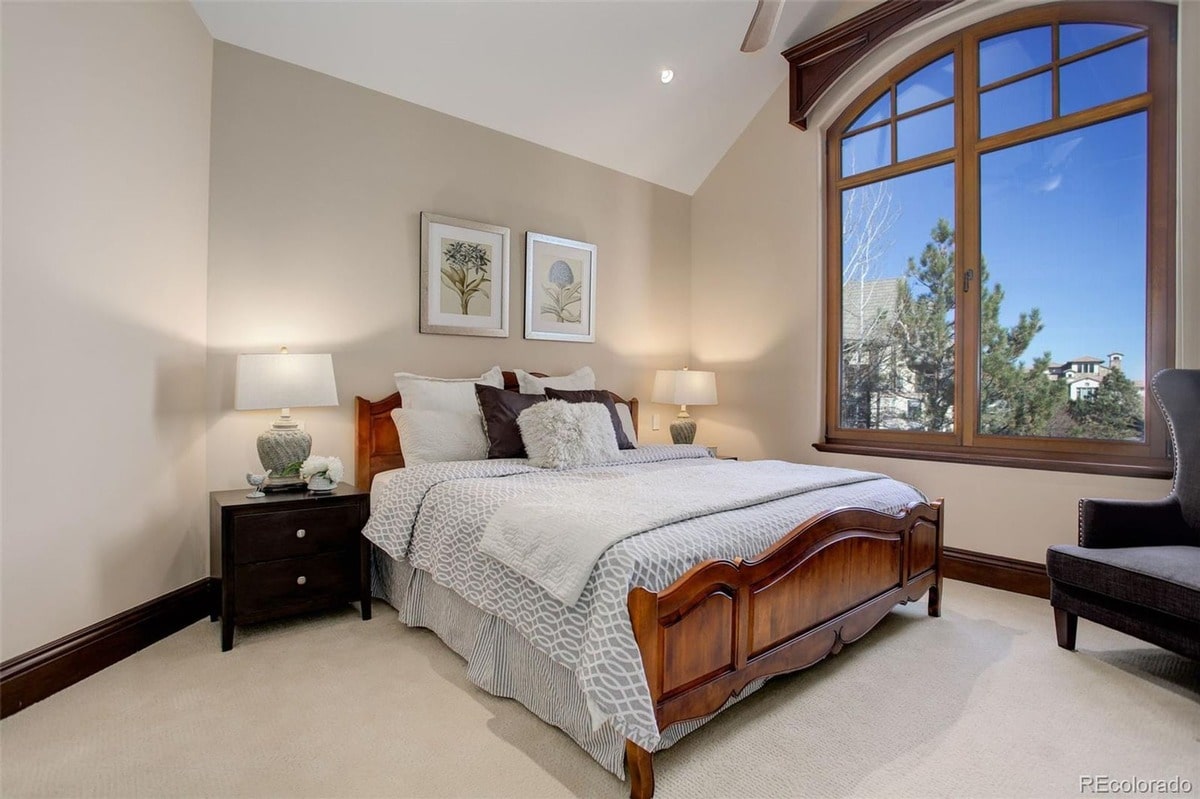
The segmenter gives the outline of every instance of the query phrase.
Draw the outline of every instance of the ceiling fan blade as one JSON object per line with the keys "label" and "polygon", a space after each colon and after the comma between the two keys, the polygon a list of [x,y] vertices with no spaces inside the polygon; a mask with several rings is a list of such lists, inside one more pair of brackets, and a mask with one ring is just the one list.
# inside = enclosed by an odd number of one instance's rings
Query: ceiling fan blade
{"label": "ceiling fan blade", "polygon": [[757,6],[740,49],[742,52],[751,53],[757,52],[767,45],[774,33],[782,11],[784,0],[758,0]]}

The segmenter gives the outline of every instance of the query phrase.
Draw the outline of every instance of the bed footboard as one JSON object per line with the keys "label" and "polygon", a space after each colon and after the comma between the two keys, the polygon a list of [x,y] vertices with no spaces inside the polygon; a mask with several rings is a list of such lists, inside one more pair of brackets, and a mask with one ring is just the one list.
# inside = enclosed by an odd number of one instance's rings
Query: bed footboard
{"label": "bed footboard", "polygon": [[[638,587],[629,592],[628,604],[633,630],[641,653],[659,728],[712,713],[753,680],[806,668],[866,634],[896,605],[918,600],[929,591],[929,616],[940,616],[942,540],[942,502],[916,503],[897,516],[859,508],[836,510],[807,521],[754,559],[712,560],[700,563],[658,594]],[[628,741],[627,760],[633,799],[648,799],[654,793],[652,754]]]}

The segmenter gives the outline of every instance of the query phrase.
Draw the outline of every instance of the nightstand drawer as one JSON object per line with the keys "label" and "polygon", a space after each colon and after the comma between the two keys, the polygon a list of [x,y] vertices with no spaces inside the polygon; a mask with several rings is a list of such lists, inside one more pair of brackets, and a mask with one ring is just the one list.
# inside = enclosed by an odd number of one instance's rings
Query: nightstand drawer
{"label": "nightstand drawer", "polygon": [[337,505],[332,507],[281,512],[243,515],[234,519],[233,532],[236,539],[235,562],[239,564],[296,557],[353,548],[358,545],[360,509],[357,505]]}
{"label": "nightstand drawer", "polygon": [[235,609],[238,614],[284,613],[311,606],[316,607],[343,599],[354,599],[358,590],[359,553],[356,549],[346,551],[244,565],[236,568],[237,593],[235,599]]}

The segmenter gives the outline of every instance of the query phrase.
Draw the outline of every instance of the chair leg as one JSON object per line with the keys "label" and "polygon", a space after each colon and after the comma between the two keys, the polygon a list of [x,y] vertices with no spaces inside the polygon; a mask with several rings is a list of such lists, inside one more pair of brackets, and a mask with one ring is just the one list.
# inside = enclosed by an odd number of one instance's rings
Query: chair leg
{"label": "chair leg", "polygon": [[1076,646],[1077,623],[1078,619],[1077,615],[1055,607],[1054,612],[1055,623],[1058,645],[1066,650],[1074,650]]}

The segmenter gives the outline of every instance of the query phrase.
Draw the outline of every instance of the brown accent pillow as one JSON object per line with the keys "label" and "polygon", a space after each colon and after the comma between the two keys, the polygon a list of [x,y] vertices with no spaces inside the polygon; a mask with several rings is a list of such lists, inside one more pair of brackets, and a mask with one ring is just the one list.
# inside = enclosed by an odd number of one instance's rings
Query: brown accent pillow
{"label": "brown accent pillow", "polygon": [[516,421],[522,411],[548,398],[544,395],[522,394],[516,392],[476,383],[475,390],[488,441],[488,458],[524,458],[528,456]]}
{"label": "brown accent pillow", "polygon": [[635,445],[630,441],[625,433],[616,409],[616,404],[607,390],[560,390],[547,387],[545,390],[547,398],[558,399],[571,403],[595,402],[605,405],[609,411],[615,432],[619,450],[635,449]]}

